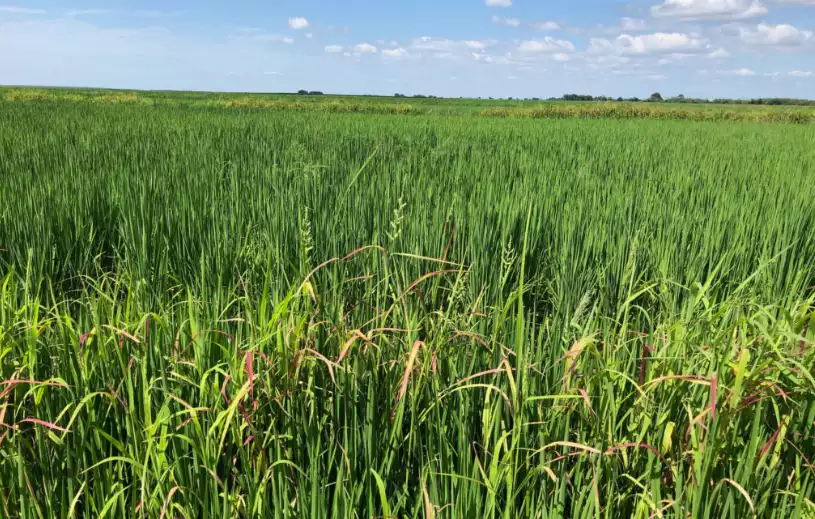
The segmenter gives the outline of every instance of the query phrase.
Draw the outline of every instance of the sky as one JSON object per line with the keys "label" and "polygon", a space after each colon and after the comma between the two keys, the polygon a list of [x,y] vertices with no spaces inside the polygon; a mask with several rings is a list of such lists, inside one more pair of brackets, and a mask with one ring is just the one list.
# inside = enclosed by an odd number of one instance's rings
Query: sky
{"label": "sky", "polygon": [[19,0],[11,4],[0,4],[0,84],[252,92],[292,92],[301,89],[350,94],[420,94],[453,97],[550,97],[570,93],[646,98],[653,92],[690,97],[794,97],[815,99],[815,0],[420,0],[106,0]]}

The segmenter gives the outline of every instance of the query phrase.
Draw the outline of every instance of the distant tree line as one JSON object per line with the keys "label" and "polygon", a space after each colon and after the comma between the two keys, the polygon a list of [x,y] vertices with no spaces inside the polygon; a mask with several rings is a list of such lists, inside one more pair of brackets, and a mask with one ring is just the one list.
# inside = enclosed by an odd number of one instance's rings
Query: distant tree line
{"label": "distant tree line", "polygon": [[395,92],[394,97],[399,98],[403,98],[410,97],[415,98],[434,99],[438,98],[438,96],[430,95],[417,94],[412,96],[407,96],[404,94],[400,93],[396,93]]}
{"label": "distant tree line", "polygon": [[[788,98],[764,98],[742,99],[720,98],[709,99],[703,98],[690,98],[680,94],[676,96],[664,98],[659,92],[654,92],[648,98],[628,97],[630,98],[603,96],[596,96],[581,94],[565,94],[560,97],[549,97],[547,101],[572,101],[595,102],[651,102],[685,104],[722,104],[745,105],[784,105],[815,106],[815,100]],[[430,99],[439,99],[440,96],[419,94],[409,96],[402,93],[395,93],[392,97],[399,98]],[[323,95],[322,91],[310,91],[302,89],[297,91],[297,95]],[[533,101],[541,101],[538,97],[518,99],[516,100]],[[512,101],[516,99],[510,97],[505,99]],[[369,94],[361,97],[371,97]],[[489,100],[496,99],[489,96]]]}
{"label": "distant tree line", "polygon": [[647,98],[641,99],[636,97],[626,98],[619,97],[615,98],[604,96],[596,96],[577,94],[566,94],[559,98],[549,98],[550,101],[585,101],[616,102],[658,102],[671,103],[704,104],[781,105],[815,106],[815,101],[811,100],[791,98],[765,98],[743,99],[717,98],[713,99],[697,98],[688,98],[681,94],[674,97],[663,98],[657,91]]}

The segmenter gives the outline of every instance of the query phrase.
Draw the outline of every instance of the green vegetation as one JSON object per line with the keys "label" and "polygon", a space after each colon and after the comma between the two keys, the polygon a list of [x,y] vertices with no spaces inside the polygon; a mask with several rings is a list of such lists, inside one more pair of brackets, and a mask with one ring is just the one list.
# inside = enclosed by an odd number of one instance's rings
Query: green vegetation
{"label": "green vegetation", "polygon": [[165,103],[153,92],[157,105],[27,100],[3,102],[0,122],[0,516],[12,518],[132,517],[157,518],[341,517],[508,518],[813,518],[815,469],[815,130],[811,126],[675,121],[553,120],[345,114],[231,107],[195,101]]}
{"label": "green vegetation", "polygon": [[355,113],[389,115],[441,115],[560,119],[640,119],[785,123],[806,124],[815,122],[815,106],[772,106],[774,101],[796,101],[792,100],[749,100],[759,104],[738,104],[733,100],[722,100],[701,104],[701,100],[678,98],[662,99],[659,93],[655,93],[643,103],[635,99],[625,101],[602,97],[567,95],[561,100],[450,99],[424,96],[407,97],[399,93],[392,97],[328,95],[303,90],[296,94],[233,94],[198,92],[170,92],[6,87],[0,89],[0,102],[36,101],[41,103],[70,102],[97,104],[131,104],[156,107],[183,106],[194,108],[217,108],[334,113]]}

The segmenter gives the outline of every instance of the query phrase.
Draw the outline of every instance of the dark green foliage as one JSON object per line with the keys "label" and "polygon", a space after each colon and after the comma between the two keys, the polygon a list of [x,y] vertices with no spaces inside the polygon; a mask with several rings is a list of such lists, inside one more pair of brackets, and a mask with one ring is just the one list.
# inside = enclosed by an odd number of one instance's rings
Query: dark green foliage
{"label": "dark green foliage", "polygon": [[427,116],[407,117],[193,106],[73,103],[42,100],[2,104],[0,132],[0,517],[372,518],[385,516],[438,518],[593,517],[812,518],[815,450],[815,300],[815,181],[815,131],[807,126],[769,126],[663,121],[507,120]]}

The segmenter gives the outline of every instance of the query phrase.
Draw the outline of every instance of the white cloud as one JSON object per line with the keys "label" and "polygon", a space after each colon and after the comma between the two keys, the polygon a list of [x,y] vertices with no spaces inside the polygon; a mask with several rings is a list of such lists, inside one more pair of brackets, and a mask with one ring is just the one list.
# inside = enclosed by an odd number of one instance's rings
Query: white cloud
{"label": "white cloud", "polygon": [[627,65],[632,61],[630,57],[617,55],[586,55],[586,61],[590,63],[596,69],[602,68],[605,69],[611,69]]}
{"label": "white cloud", "polygon": [[87,9],[83,9],[69,10],[65,12],[65,15],[69,17],[89,16],[93,16],[110,14],[113,11],[106,9],[102,9],[91,8]]}
{"label": "white cloud", "polygon": [[257,34],[250,39],[260,42],[282,42],[288,44],[294,44],[294,39],[290,37],[287,37],[275,34]]}
{"label": "white cloud", "polygon": [[741,27],[739,33],[741,40],[747,43],[760,45],[779,46],[798,46],[813,40],[813,32],[811,31],[798,29],[789,24],[769,25],[761,23],[754,30]]}
{"label": "white cloud", "polygon": [[560,26],[557,22],[551,21],[542,22],[530,24],[531,27],[542,30],[547,31],[559,30]]}
{"label": "white cloud", "polygon": [[409,54],[405,49],[401,48],[397,48],[395,49],[386,49],[382,50],[382,55],[385,57],[394,58],[398,58],[407,57]]}
{"label": "white cloud", "polygon": [[633,32],[637,32],[646,30],[646,21],[639,19],[635,19],[627,17],[622,17],[619,22],[619,27],[624,31]]}
{"label": "white cloud", "polygon": [[756,73],[750,69],[745,67],[737,69],[731,70],[724,70],[718,71],[719,74],[724,75],[746,77],[751,77],[756,75]]}
{"label": "white cloud", "polygon": [[424,37],[416,38],[411,42],[410,48],[416,50],[422,50],[439,52],[444,53],[450,53],[454,51],[468,52],[473,49],[482,50],[498,43],[494,40],[455,40],[434,38],[425,36]]}
{"label": "white cloud", "polygon": [[686,20],[730,20],[745,19],[766,14],[767,10],[758,0],[665,0],[664,3],[651,7],[651,14],[656,17],[673,17]]}
{"label": "white cloud", "polygon": [[724,59],[730,56],[730,52],[723,48],[719,48],[711,52],[706,56],[711,59]]}
{"label": "white cloud", "polygon": [[491,41],[466,40],[462,43],[469,48],[476,49],[483,49],[490,45]]}
{"label": "white cloud", "polygon": [[3,5],[5,6],[0,6],[0,12],[3,12],[17,14],[25,14],[34,15],[45,14],[46,10],[12,6],[7,6]]}
{"label": "white cloud", "polygon": [[652,74],[650,75],[646,75],[645,78],[654,81],[659,81],[664,80],[668,78],[666,75],[658,74]]}
{"label": "white cloud", "polygon": [[783,4],[788,4],[807,5],[811,5],[815,6],[815,0],[775,0],[775,2]]}
{"label": "white cloud", "polygon": [[378,50],[375,46],[367,43],[362,43],[354,46],[353,50],[358,53],[374,53]]}
{"label": "white cloud", "polygon": [[813,72],[809,71],[804,71],[794,70],[788,73],[788,75],[792,77],[796,77],[800,78],[811,77],[813,76]]}
{"label": "white cloud", "polygon": [[668,54],[661,58],[657,60],[657,65],[667,65],[676,63],[687,59],[693,56],[695,54],[691,54],[679,52],[677,53],[672,53]]}
{"label": "white cloud", "polygon": [[313,36],[313,34],[311,33],[305,33],[304,35],[307,39],[311,39]]}
{"label": "white cloud", "polygon": [[324,48],[325,52],[332,53],[338,53],[343,51],[343,47],[339,45],[329,45]]}
{"label": "white cloud", "polygon": [[512,76],[512,75],[507,77],[508,80],[517,80],[517,76]]}
{"label": "white cloud", "polygon": [[503,18],[496,16],[492,16],[492,23],[497,24],[510,26],[514,27],[518,27],[521,23],[519,19],[515,18]]}
{"label": "white cloud", "polygon": [[547,37],[541,40],[529,40],[521,42],[518,48],[519,51],[531,53],[550,52],[575,51],[574,45],[569,40],[558,40],[547,36]]}
{"label": "white cloud", "polygon": [[699,53],[709,48],[709,43],[704,39],[681,33],[655,33],[635,36],[623,34],[613,41],[600,38],[590,38],[588,52],[599,53],[636,54],[683,53]]}
{"label": "white cloud", "polygon": [[303,17],[293,17],[288,19],[288,25],[291,29],[298,30],[304,29],[309,27],[310,25],[309,21]]}
{"label": "white cloud", "polygon": [[571,60],[571,56],[569,54],[565,53],[557,53],[552,55],[552,59],[559,62],[567,62]]}
{"label": "white cloud", "polygon": [[485,5],[491,7],[504,7],[502,8],[510,7],[512,4],[512,0],[485,0]]}

